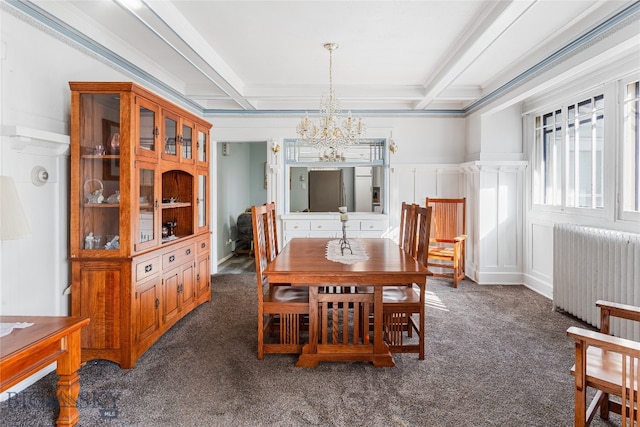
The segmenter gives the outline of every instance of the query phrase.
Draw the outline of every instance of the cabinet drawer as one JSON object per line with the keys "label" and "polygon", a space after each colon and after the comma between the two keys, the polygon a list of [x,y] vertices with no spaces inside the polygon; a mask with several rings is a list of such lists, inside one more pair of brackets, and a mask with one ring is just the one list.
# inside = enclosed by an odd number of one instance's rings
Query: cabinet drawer
{"label": "cabinet drawer", "polygon": [[284,221],[284,229],[288,231],[298,231],[309,230],[310,228],[310,221],[302,220],[286,220],[288,221]]}
{"label": "cabinet drawer", "polygon": [[316,220],[311,223],[310,229],[313,231],[317,231],[330,230],[328,231],[342,230],[342,223],[338,220]]}
{"label": "cabinet drawer", "polygon": [[199,255],[208,252],[210,249],[210,236],[207,234],[206,236],[199,239],[196,243],[196,249]]}
{"label": "cabinet drawer", "polygon": [[365,231],[384,231],[386,228],[386,223],[385,221],[373,220],[362,220],[360,223],[360,230]]}
{"label": "cabinet drawer", "polygon": [[137,262],[135,265],[135,282],[139,282],[147,278],[159,273],[161,269],[161,262],[159,256]]}
{"label": "cabinet drawer", "polygon": [[162,258],[162,266],[163,270],[167,270],[178,266],[182,264],[191,260],[192,262],[195,258],[195,243],[189,243],[191,244],[181,246],[170,251],[164,254]]}

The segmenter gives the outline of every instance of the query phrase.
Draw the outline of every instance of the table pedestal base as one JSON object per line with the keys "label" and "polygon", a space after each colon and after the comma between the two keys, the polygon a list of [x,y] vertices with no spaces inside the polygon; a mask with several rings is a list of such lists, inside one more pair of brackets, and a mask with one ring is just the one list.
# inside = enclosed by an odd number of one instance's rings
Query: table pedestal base
{"label": "table pedestal base", "polygon": [[395,367],[395,362],[385,342],[386,352],[378,353],[373,353],[373,345],[367,344],[342,346],[344,345],[317,345],[317,352],[311,352],[309,343],[304,345],[302,351],[296,364],[297,367],[316,367],[319,362],[329,361],[346,362],[357,361],[372,362],[375,367]]}

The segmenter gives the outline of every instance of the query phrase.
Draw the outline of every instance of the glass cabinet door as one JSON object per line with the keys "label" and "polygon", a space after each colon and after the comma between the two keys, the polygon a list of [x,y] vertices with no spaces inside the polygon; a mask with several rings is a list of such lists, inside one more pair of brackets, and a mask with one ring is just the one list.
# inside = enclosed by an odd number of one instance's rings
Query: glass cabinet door
{"label": "glass cabinet door", "polygon": [[206,166],[208,162],[208,157],[207,159],[208,151],[208,131],[206,132],[202,130],[198,129],[197,132],[198,139],[197,142],[197,162],[198,166]]}
{"label": "glass cabinet door", "polygon": [[208,226],[208,207],[206,202],[208,199],[208,176],[207,171],[199,171],[197,177],[197,227],[198,231],[205,231]]}
{"label": "glass cabinet door", "polygon": [[79,186],[80,196],[79,216],[80,222],[79,247],[86,251],[119,250],[120,218],[120,93],[100,94],[85,93],[80,95],[80,141]]}
{"label": "glass cabinet door", "polygon": [[178,118],[170,113],[164,112],[163,116],[164,124],[163,134],[164,140],[164,145],[162,158],[168,160],[178,160]]}
{"label": "glass cabinet door", "polygon": [[138,107],[137,111],[138,117],[138,126],[136,138],[136,155],[157,159],[158,155],[157,144],[159,134],[159,130],[157,122],[159,115],[158,110],[158,106],[139,97],[137,100]]}
{"label": "glass cabinet door", "polygon": [[192,125],[187,124],[183,122],[182,127],[182,131],[180,136],[181,150],[181,160],[189,163],[193,163],[193,155],[192,151],[193,143],[193,136],[194,130]]}
{"label": "glass cabinet door", "polygon": [[135,250],[139,251],[146,248],[152,247],[158,244],[158,226],[157,228],[159,202],[156,194],[157,188],[157,179],[155,171],[155,165],[140,163],[136,170],[138,175],[136,180],[137,184],[138,210],[138,214],[134,221],[135,239]]}
{"label": "glass cabinet door", "polygon": [[181,163],[194,164],[193,148],[194,144],[195,125],[192,123],[168,111],[163,111],[164,130],[163,134],[164,140],[164,146],[162,156],[163,159]]}

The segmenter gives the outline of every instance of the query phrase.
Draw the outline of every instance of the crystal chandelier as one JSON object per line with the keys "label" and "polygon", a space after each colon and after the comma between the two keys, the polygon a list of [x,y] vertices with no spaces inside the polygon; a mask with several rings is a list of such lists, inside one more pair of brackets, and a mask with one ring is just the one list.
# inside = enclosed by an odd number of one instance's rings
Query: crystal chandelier
{"label": "crystal chandelier", "polygon": [[314,146],[323,151],[319,159],[326,161],[343,161],[344,157],[341,152],[344,147],[348,145],[356,144],[360,138],[364,136],[366,129],[361,120],[352,118],[350,111],[346,119],[342,120],[339,101],[336,100],[333,89],[332,72],[332,54],[339,46],[335,43],[325,43],[324,48],[328,50],[330,55],[329,66],[329,95],[322,97],[320,108],[321,117],[317,123],[312,120],[306,114],[297,127],[297,132],[302,142]]}

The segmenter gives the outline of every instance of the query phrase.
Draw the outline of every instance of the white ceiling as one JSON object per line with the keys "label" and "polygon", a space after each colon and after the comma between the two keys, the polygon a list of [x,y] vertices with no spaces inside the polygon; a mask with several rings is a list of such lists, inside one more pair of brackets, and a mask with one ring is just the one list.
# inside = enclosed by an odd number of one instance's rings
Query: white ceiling
{"label": "white ceiling", "polygon": [[498,1],[477,0],[431,1],[205,1],[111,0],[89,1],[19,0],[21,6],[42,15],[93,51],[110,58],[114,63],[137,76],[170,88],[205,110],[317,110],[321,96],[329,91],[329,52],[322,47],[325,42],[337,42],[340,46],[333,56],[333,79],[335,92],[345,110],[431,110],[464,110],[631,5],[633,1],[532,0]]}

